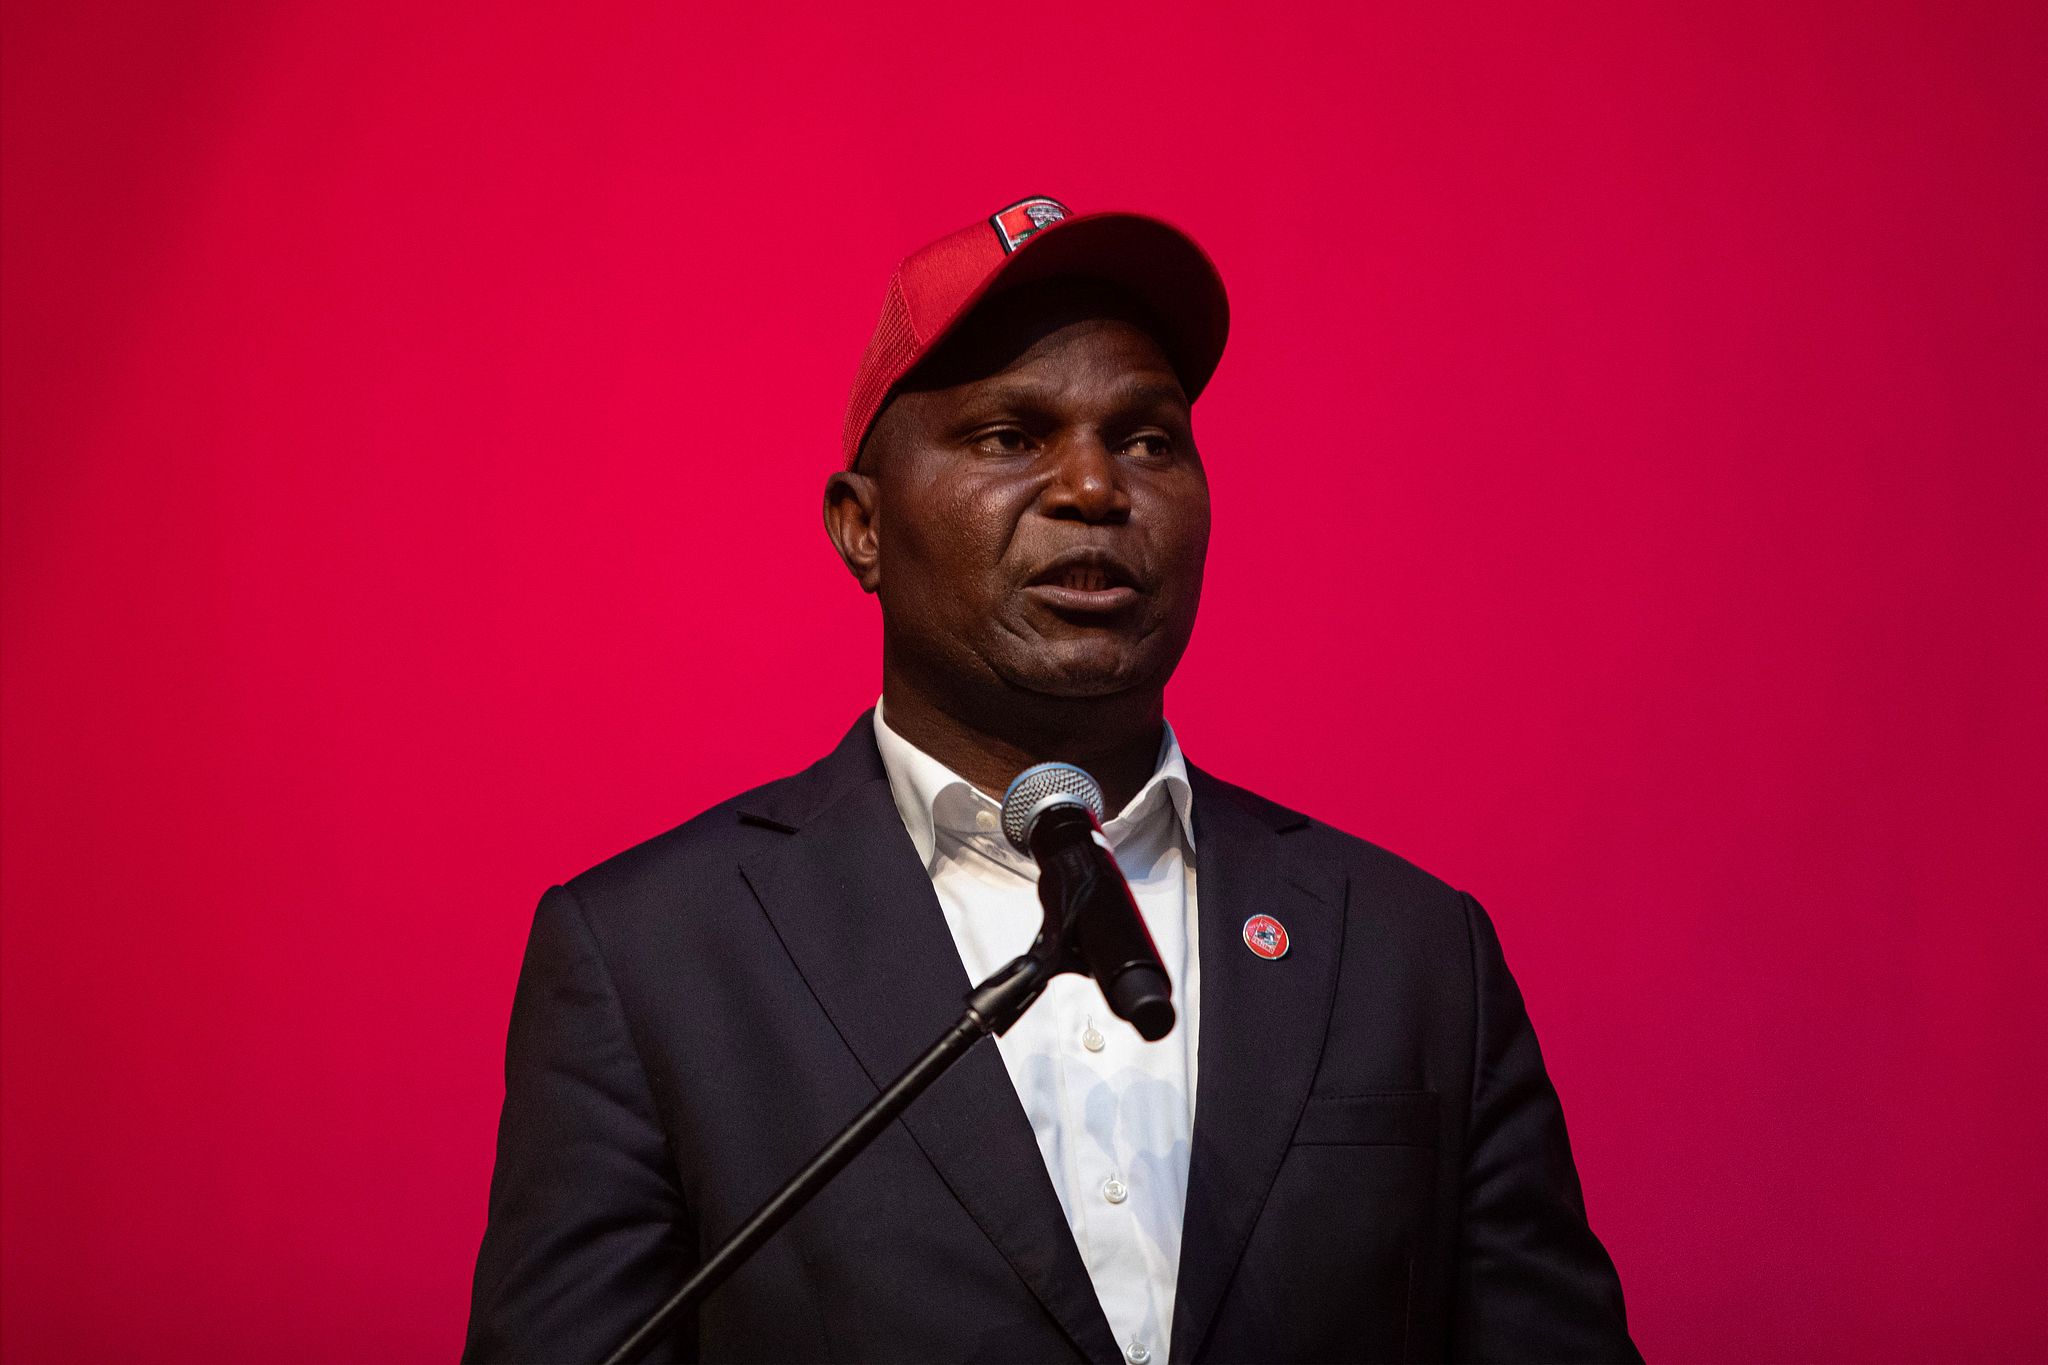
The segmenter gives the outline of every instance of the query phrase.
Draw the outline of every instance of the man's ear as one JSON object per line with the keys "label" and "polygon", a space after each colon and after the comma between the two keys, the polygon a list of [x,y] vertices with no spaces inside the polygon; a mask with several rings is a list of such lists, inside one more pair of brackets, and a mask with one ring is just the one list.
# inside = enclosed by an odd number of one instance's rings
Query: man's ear
{"label": "man's ear", "polygon": [[880,511],[879,488],[873,476],[844,470],[830,476],[825,486],[823,511],[826,530],[848,570],[868,594],[877,593],[880,582]]}

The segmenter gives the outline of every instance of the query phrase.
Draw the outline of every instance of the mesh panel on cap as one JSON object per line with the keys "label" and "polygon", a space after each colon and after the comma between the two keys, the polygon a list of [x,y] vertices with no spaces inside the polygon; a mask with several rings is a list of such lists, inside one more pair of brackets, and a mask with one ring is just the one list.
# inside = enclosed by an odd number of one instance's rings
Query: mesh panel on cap
{"label": "mesh panel on cap", "polygon": [[865,353],[848,403],[842,435],[845,467],[852,468],[860,442],[895,378],[905,369],[919,347],[898,278],[892,277],[882,311]]}

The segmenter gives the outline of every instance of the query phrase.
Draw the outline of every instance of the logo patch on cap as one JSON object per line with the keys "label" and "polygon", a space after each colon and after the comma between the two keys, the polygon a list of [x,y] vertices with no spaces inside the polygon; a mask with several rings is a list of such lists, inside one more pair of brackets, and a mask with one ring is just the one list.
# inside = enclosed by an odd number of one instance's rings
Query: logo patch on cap
{"label": "logo patch on cap", "polygon": [[1044,197],[1034,197],[1023,200],[996,213],[989,220],[1007,253],[1014,252],[1027,240],[1041,230],[1067,217],[1070,210],[1055,200]]}

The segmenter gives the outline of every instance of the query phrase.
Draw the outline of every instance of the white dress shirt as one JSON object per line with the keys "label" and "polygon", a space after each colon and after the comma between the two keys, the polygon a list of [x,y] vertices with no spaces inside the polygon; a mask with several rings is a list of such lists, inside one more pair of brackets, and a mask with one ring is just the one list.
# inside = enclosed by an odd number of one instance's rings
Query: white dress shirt
{"label": "white dress shirt", "polygon": [[[1196,1089],[1199,983],[1192,797],[1183,756],[1169,725],[1154,774],[1127,806],[1103,826],[1172,982],[1179,1021],[1166,1039],[1150,1044],[1110,1011],[1091,977],[1061,974],[998,1044],[1107,1320],[1133,1365],[1166,1360],[1178,1267]],[[977,983],[1029,947],[1042,922],[1034,860],[1012,848],[1000,830],[1000,804],[890,729],[878,702],[873,726],[897,810],[929,874],[967,973]]]}

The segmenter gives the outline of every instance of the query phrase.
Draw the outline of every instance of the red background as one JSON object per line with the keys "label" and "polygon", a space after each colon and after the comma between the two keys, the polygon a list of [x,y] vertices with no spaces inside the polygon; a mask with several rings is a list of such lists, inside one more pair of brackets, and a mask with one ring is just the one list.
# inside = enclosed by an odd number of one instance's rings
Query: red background
{"label": "red background", "polygon": [[898,254],[1029,192],[1166,214],[1209,246],[1234,294],[1234,340],[1198,418],[1218,508],[1208,601],[1170,710],[1195,760],[1401,852],[1482,897],[1497,917],[1565,1097],[1594,1221],[1621,1267],[1640,1344],[1661,1359],[1916,1359],[2046,1355],[2041,853],[2048,419],[2042,6],[2001,6],[795,6],[105,6],[52,0],[5,9],[4,1338],[8,1360],[447,1359],[457,1351],[490,1164],[506,1012],[532,905],[545,885],[823,751],[878,690],[877,624],[818,527],[846,386]]}

